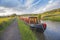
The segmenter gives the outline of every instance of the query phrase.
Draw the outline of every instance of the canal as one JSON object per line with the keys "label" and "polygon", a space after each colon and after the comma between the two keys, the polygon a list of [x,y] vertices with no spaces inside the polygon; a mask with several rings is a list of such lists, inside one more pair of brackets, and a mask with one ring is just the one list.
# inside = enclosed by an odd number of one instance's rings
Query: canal
{"label": "canal", "polygon": [[39,40],[60,40],[60,22],[47,21],[42,21],[42,23],[46,23],[47,25],[47,27],[44,33],[37,32],[35,33],[38,39]]}

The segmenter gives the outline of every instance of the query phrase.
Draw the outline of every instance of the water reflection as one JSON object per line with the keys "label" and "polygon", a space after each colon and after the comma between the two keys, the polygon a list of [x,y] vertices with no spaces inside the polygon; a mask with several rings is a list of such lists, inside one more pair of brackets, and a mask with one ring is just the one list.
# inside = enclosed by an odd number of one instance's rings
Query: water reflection
{"label": "water reflection", "polygon": [[40,40],[45,40],[45,36],[44,33],[36,32],[36,35],[38,39],[38,40],[42,39]]}
{"label": "water reflection", "polygon": [[60,40],[60,22],[47,21],[42,21],[42,23],[46,23],[47,24],[47,28],[44,33],[34,31],[36,32],[33,33],[35,33],[38,39],[39,40]]}

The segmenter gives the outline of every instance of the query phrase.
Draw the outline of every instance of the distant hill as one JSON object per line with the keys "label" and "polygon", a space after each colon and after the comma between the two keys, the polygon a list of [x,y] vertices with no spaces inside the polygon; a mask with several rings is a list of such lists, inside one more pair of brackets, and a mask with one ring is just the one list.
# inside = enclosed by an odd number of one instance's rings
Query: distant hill
{"label": "distant hill", "polygon": [[[55,9],[48,11],[47,11],[43,13],[39,13],[39,14],[41,14],[43,16],[52,15],[56,14],[60,14],[60,8],[56,9]],[[38,13],[36,14],[32,14],[34,13],[30,14],[24,14],[19,16],[38,16]]]}
{"label": "distant hill", "polygon": [[19,15],[22,16],[37,16],[39,14],[22,14],[24,15]]}
{"label": "distant hill", "polygon": [[41,16],[42,20],[48,20],[55,21],[59,21],[60,23],[60,8],[56,9],[55,9],[42,13]]}
{"label": "distant hill", "polygon": [[43,13],[53,13],[60,12],[60,8],[56,9],[54,9]]}
{"label": "distant hill", "polygon": [[40,15],[45,16],[51,16],[56,15],[60,15],[60,8],[56,9],[54,9],[43,13]]}

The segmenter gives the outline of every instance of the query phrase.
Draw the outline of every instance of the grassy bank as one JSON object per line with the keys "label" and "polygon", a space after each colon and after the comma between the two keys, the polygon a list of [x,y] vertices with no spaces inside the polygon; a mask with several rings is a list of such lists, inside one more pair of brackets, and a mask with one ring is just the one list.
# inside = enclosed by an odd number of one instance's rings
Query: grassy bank
{"label": "grassy bank", "polygon": [[24,22],[18,19],[18,23],[20,32],[22,37],[22,40],[37,40],[37,38],[36,37],[30,29],[29,26],[25,25]]}
{"label": "grassy bank", "polygon": [[9,17],[5,18],[0,18],[0,33],[2,31],[12,22],[13,18]]}
{"label": "grassy bank", "polygon": [[42,20],[48,20],[60,22],[60,16],[56,16],[58,17],[47,17]]}

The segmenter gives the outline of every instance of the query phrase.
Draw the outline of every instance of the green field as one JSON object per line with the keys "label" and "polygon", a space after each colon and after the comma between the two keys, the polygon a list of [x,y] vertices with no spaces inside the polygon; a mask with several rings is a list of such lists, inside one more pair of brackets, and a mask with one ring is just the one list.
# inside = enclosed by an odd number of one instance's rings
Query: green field
{"label": "green field", "polygon": [[3,17],[1,18],[0,19],[0,31],[4,30],[11,22],[13,18],[14,17]]}

